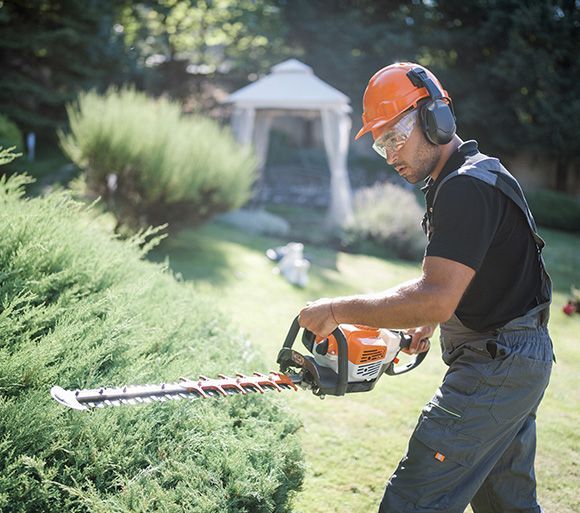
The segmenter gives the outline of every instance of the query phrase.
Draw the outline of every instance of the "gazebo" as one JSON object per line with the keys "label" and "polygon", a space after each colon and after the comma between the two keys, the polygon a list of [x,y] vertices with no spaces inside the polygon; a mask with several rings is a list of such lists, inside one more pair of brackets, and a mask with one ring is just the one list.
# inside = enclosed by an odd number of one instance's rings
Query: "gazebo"
{"label": "gazebo", "polygon": [[330,203],[327,215],[327,225],[332,226],[342,226],[352,217],[352,195],[347,167],[347,161],[351,124],[349,98],[314,75],[312,68],[295,59],[290,59],[272,67],[270,74],[236,91],[229,96],[227,101],[233,104],[233,110],[231,123],[234,135],[240,144],[253,144],[258,162],[258,168],[261,173],[265,165],[269,141],[269,135],[273,118],[277,116],[302,116],[309,118],[321,116],[324,146],[330,169]]}

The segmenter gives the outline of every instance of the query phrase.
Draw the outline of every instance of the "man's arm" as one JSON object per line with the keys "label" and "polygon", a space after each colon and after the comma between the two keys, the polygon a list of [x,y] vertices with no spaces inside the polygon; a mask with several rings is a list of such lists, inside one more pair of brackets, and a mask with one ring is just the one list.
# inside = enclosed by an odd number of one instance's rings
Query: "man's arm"
{"label": "man's arm", "polygon": [[464,293],[475,274],[475,270],[463,264],[444,258],[427,256],[423,262],[423,272],[421,277],[380,293],[354,296],[341,297],[330,299],[324,298],[310,304],[300,312],[300,325],[321,336],[328,336],[340,323],[359,324],[377,327],[399,329],[436,324],[448,320],[457,307]]}

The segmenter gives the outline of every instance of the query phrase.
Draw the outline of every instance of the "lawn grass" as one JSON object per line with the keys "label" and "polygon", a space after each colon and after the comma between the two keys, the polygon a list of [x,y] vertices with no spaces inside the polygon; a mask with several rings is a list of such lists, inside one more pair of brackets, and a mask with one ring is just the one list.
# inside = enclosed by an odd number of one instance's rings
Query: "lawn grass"
{"label": "lawn grass", "polygon": [[[265,249],[288,242],[241,233],[215,222],[195,231],[185,231],[171,238],[151,256],[158,260],[168,258],[171,269],[183,279],[196,282],[201,293],[218,300],[224,310],[230,313],[232,328],[241,328],[258,352],[271,364],[268,370],[276,368],[275,359],[292,319],[307,301],[326,296],[376,291],[390,287],[419,275],[420,264],[349,254],[307,245],[305,251],[312,261],[309,285],[303,289],[291,286],[280,276],[272,274],[273,264],[264,255]],[[383,377],[372,392],[322,400],[306,392],[287,394],[288,405],[303,422],[302,441],[307,457],[308,471],[304,489],[295,502],[295,513],[365,513],[377,510],[385,483],[403,454],[421,408],[430,399],[445,371],[436,342],[430,354],[419,370],[397,378]],[[580,315],[566,317],[561,310],[572,284],[580,285],[580,258],[578,251],[580,237],[544,230],[542,234],[548,243],[545,253],[549,271],[554,279],[555,291],[550,327],[555,343],[558,363],[554,368],[551,383],[539,412],[537,468],[539,497],[546,511],[572,513],[577,511],[577,489],[580,485],[580,436],[576,427],[580,422],[580,403],[578,369],[580,361]]]}

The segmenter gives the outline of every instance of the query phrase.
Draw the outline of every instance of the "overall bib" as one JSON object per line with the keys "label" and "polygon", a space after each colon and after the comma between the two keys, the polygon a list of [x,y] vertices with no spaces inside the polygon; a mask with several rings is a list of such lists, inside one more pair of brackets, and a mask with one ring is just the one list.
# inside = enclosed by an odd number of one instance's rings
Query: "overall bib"
{"label": "overall bib", "polygon": [[[516,204],[525,216],[536,245],[538,263],[541,275],[541,292],[536,299],[536,306],[522,316],[512,320],[502,327],[488,332],[478,332],[465,327],[455,315],[441,326],[442,358],[449,368],[439,389],[423,410],[409,443],[408,451],[390,479],[378,513],[463,513],[470,502],[474,513],[537,513],[542,511],[536,500],[534,465],[536,436],[535,425],[536,411],[548,384],[553,358],[552,343],[547,328],[551,298],[551,281],[546,271],[541,253],[544,243],[537,233],[536,226],[518,183],[498,160],[469,149],[469,142],[459,147],[466,159],[463,166],[443,179],[435,193],[433,204],[440,189],[447,181],[465,175],[481,180],[494,187]],[[429,237],[435,228],[429,210],[423,223]]]}

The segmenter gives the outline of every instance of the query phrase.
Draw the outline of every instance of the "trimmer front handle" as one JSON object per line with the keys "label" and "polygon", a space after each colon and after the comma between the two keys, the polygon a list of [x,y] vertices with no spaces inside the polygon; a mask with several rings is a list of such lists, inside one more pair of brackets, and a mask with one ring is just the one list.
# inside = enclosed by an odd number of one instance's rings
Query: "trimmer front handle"
{"label": "trimmer front handle", "polygon": [[[334,395],[338,396],[345,395],[348,383],[348,346],[346,338],[338,326],[332,333],[337,342],[338,374],[333,373],[337,377],[329,381],[319,374],[320,370],[316,366],[311,364],[312,358],[308,356],[305,357],[291,350],[293,345],[300,330],[299,317],[297,316],[292,323],[282,347],[279,353],[277,362],[280,364],[280,372],[285,373],[292,364],[306,367],[316,379],[317,384],[320,388],[319,393],[323,395]],[[305,328],[302,338],[305,345],[312,347],[316,335]]]}

